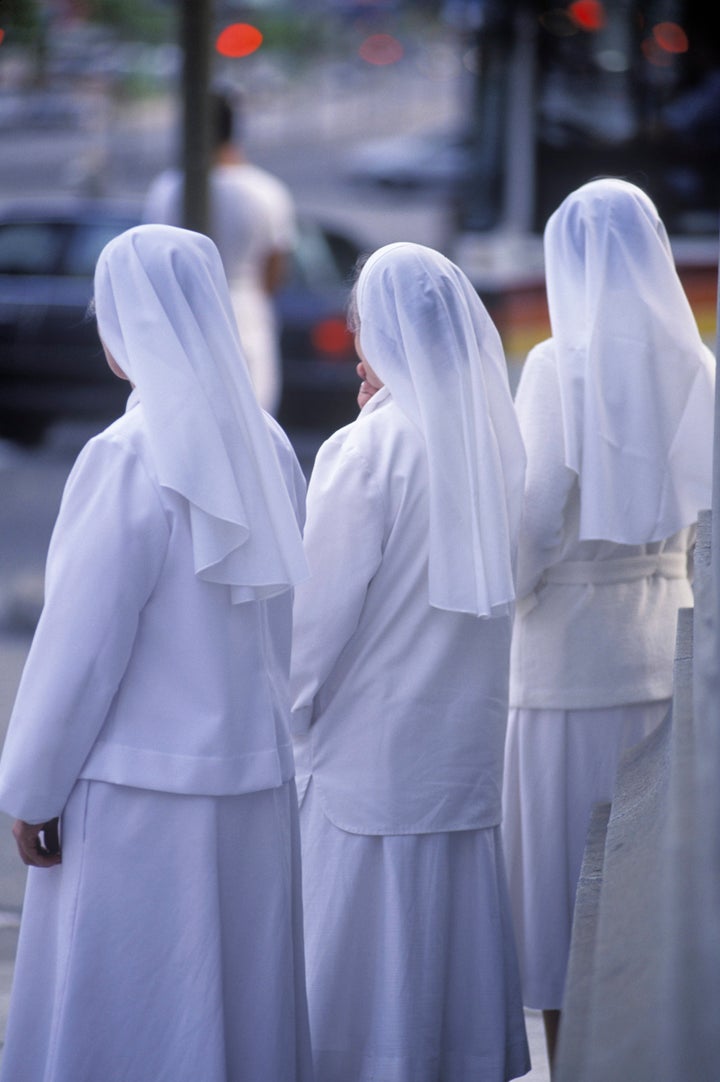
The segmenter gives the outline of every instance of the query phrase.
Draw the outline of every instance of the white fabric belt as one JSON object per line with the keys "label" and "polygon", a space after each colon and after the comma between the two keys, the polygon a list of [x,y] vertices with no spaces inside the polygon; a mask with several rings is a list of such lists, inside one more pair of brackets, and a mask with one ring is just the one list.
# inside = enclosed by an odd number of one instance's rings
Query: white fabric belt
{"label": "white fabric belt", "polygon": [[681,579],[687,577],[687,558],[685,552],[671,552],[627,557],[607,560],[581,561],[566,561],[548,568],[544,574],[544,580],[548,582],[567,584],[604,584],[634,581],[655,575],[670,579]]}

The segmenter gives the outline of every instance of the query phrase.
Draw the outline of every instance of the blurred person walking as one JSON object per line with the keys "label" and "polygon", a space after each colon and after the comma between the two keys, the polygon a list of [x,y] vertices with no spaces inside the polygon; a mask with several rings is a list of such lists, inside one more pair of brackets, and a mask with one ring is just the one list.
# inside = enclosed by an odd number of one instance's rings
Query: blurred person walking
{"label": "blurred person walking", "polygon": [[547,287],[552,337],[530,351],[515,400],[528,458],[523,520],[518,553],[518,607],[513,637],[504,794],[504,839],[526,1006],[544,1010],[549,1056],[554,1054],[562,1004],[576,890],[593,804],[612,800],[618,762],[624,750],[643,739],[663,719],[670,704],[678,607],[693,605],[689,568],[698,511],[711,503],[714,359],[702,341],[677,274],[665,229],[652,202],[640,189],[619,179],[589,182],[570,195],[548,221],[544,238]]}
{"label": "blurred person walking", "polygon": [[[295,212],[290,191],[278,178],[247,160],[237,131],[242,122],[232,106],[240,107],[238,95],[233,101],[228,94],[214,91],[210,100],[213,142],[213,160],[210,177],[210,235],[218,247],[228,280],[243,347],[258,400],[264,409],[273,414],[278,412],[282,391],[282,368],[279,347],[279,335],[273,297],[283,280],[288,259],[296,240]],[[183,178],[178,168],[164,171],[153,183],[147,194],[143,215],[143,221],[181,226],[183,222]]]}
{"label": "blurred person walking", "polygon": [[314,1061],[318,1082],[467,1082],[500,1082],[527,1073],[529,1062],[499,829],[513,597],[513,559],[522,498],[524,454],[511,399],[500,338],[476,292],[460,270],[438,253],[416,244],[398,243],[376,251],[360,272],[353,301],[362,409],[356,421],[330,438],[318,453],[309,488],[305,546],[313,577],[296,591],[292,667],[293,721],[300,793],[308,988]]}
{"label": "blurred person walking", "polygon": [[288,440],[257,403],[246,371],[219,254],[209,238],[177,228],[143,225],[121,235],[102,250],[94,277],[98,330],[112,371],[134,385],[127,413],[86,445],[69,476],[49,551],[44,608],[21,681],[0,765],[0,808],[14,817],[19,853],[29,869],[1,1078],[5,1082],[249,1082],[312,1082],[304,975],[299,844],[288,696],[292,586],[307,573],[300,537],[305,483]]}

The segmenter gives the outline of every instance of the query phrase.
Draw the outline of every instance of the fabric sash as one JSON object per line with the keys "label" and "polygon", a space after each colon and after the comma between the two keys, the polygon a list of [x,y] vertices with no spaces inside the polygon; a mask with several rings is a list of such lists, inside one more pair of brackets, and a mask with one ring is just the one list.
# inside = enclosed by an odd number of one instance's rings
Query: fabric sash
{"label": "fabric sash", "polygon": [[635,581],[656,575],[669,579],[681,579],[687,577],[687,558],[684,552],[668,552],[653,554],[632,556],[608,560],[568,561],[560,563],[547,569],[544,574],[544,581],[553,583],[582,585],[589,584],[606,584]]}

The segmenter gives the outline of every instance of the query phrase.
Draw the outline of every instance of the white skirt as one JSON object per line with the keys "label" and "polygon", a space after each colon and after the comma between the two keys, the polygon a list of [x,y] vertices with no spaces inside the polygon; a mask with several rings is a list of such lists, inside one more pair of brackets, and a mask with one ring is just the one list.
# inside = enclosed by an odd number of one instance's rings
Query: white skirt
{"label": "white skirt", "polygon": [[365,836],[343,832],[325,818],[312,779],[301,808],[308,995],[316,1082],[504,1082],[530,1070],[505,879],[499,829],[398,836]]}
{"label": "white skirt", "polygon": [[525,1005],[537,1009],[561,1009],[570,942],[576,890],[593,806],[612,800],[619,760],[623,752],[646,737],[663,719],[670,704],[668,700],[615,707],[579,710],[511,709],[506,743],[503,803],[503,838]]}
{"label": "white skirt", "polygon": [[63,863],[52,869],[30,869],[0,1078],[5,1082],[312,1082],[304,982],[296,797],[294,784],[237,797],[212,798],[167,794],[92,782],[77,783],[63,817]]}

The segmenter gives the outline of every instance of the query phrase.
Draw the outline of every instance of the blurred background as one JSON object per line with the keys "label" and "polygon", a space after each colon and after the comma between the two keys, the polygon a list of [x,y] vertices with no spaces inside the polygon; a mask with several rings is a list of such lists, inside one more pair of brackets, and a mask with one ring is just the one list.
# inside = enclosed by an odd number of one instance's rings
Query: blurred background
{"label": "blurred background", "polygon": [[[93,322],[86,316],[96,255],[113,234],[138,221],[149,183],[163,168],[180,164],[202,196],[204,131],[193,119],[211,81],[241,90],[245,104],[243,142],[248,158],[289,185],[299,216],[298,244],[276,303],[282,327],[283,394],[280,413],[307,473],[321,439],[356,414],[354,360],[343,314],[356,256],[393,240],[411,240],[439,248],[466,269],[504,337],[512,385],[528,349],[549,333],[543,283],[542,227],[567,192],[597,174],[621,175],[643,186],[656,201],[670,233],[679,269],[703,335],[714,345],[720,190],[720,28],[711,4],[699,0],[255,0],[0,0],[0,732],[2,736],[42,597],[42,575],[48,540],[67,473],[83,441],[123,410],[125,391],[104,366]],[[25,875],[4,821],[0,823],[0,1033],[2,1032]]]}
{"label": "blurred background", "polygon": [[95,257],[109,236],[138,220],[151,179],[170,164],[183,167],[201,212],[185,224],[202,227],[203,96],[211,83],[238,90],[244,99],[243,144],[248,159],[278,175],[292,191],[300,219],[299,242],[276,307],[281,321],[285,389],[279,417],[291,428],[323,434],[354,416],[354,357],[343,319],[348,282],[357,254],[401,238],[441,248],[467,271],[502,332],[514,382],[528,348],[548,333],[543,284],[541,233],[548,216],[569,190],[595,175],[612,174],[634,180],[653,196],[668,227],[686,288],[704,335],[714,336],[720,161],[720,28],[702,0],[88,0],[0,0],[0,435],[26,446],[40,443],[59,421],[81,418],[104,422],[122,409],[123,393],[102,368],[94,326],[84,318]]}

